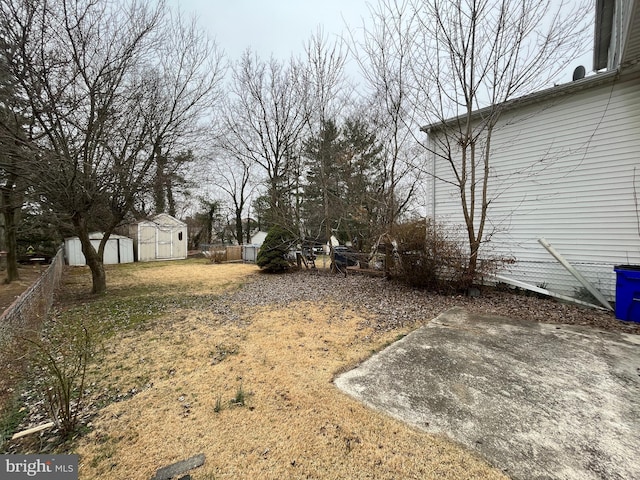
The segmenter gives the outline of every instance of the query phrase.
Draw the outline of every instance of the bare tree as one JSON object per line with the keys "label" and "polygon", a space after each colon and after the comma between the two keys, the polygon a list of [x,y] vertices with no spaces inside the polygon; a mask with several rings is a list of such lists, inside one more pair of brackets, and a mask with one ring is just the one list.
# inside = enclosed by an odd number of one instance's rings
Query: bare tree
{"label": "bare tree", "polygon": [[264,169],[268,184],[269,208],[270,222],[286,226],[291,224],[291,205],[289,204],[290,174],[292,166],[298,159],[299,140],[302,132],[307,123],[306,95],[300,63],[292,60],[287,64],[272,58],[267,62],[261,61],[252,51],[247,51],[233,68],[229,99],[224,108],[224,125],[226,133],[221,141],[222,146],[235,158],[244,162],[253,163]]}
{"label": "bare tree", "polygon": [[[346,89],[345,74],[344,70],[347,58],[344,42],[340,38],[331,44],[320,28],[309,40],[305,46],[306,56],[305,82],[308,86],[307,108],[309,112],[307,132],[309,138],[324,138],[332,127],[335,129],[334,120],[338,119],[344,108]],[[332,219],[335,215],[334,195],[329,184],[330,171],[335,160],[329,146],[318,145],[310,159],[313,164],[308,166],[307,170],[314,172],[316,185],[313,186],[320,189],[315,195],[320,195],[323,215],[320,225],[324,227],[324,232],[316,231],[313,236],[317,238],[323,234],[326,242],[331,237]],[[300,206],[309,212],[317,207],[313,205],[305,206],[303,200]],[[306,151],[310,147],[307,142]],[[305,153],[309,158],[309,151]],[[305,229],[300,225],[302,232]]]}
{"label": "bare tree", "polygon": [[238,244],[242,244],[245,237],[244,232],[243,214],[247,214],[246,233],[247,240],[250,235],[250,220],[247,210],[248,203],[254,190],[257,186],[252,183],[253,178],[252,169],[255,165],[244,158],[236,158],[228,156],[223,156],[218,158],[212,163],[213,167],[213,180],[216,186],[225,193],[226,199],[230,202],[234,221],[234,237]]}
{"label": "bare tree", "polygon": [[345,76],[345,67],[347,59],[347,48],[343,40],[337,37],[332,43],[320,28],[309,39],[305,45],[305,61],[302,81],[306,83],[308,120],[312,134],[317,134],[322,127],[323,123],[330,119],[335,119],[339,117],[347,101],[348,87]]}
{"label": "bare tree", "polygon": [[[203,108],[208,105],[217,87],[222,71],[217,50],[195,28],[178,17],[171,17],[162,3],[153,7],[133,1],[121,2],[98,2],[87,0],[57,0],[42,3],[25,0],[1,0],[3,34],[19,47],[10,64],[20,82],[21,93],[28,99],[34,124],[34,141],[39,150],[38,160],[30,165],[37,174],[36,188],[41,199],[56,215],[61,225],[70,225],[78,236],[93,279],[93,294],[106,291],[106,278],[102,260],[103,251],[109,236],[131,210],[136,200],[151,190],[151,173],[158,157],[173,148],[186,131],[190,131]],[[88,238],[91,229],[103,230],[104,234],[97,252]]]}
{"label": "bare tree", "polygon": [[194,160],[194,153],[203,138],[208,135],[210,128],[208,115],[216,104],[220,94],[219,84],[225,71],[222,55],[212,40],[197,26],[196,19],[186,19],[179,13],[169,12],[170,20],[161,32],[162,40],[155,54],[156,62],[146,71],[146,80],[150,87],[149,121],[154,147],[154,212],[159,213],[167,211],[172,215],[176,214],[176,190],[178,186],[187,184],[185,170]]}
{"label": "bare tree", "polygon": [[489,191],[492,152],[491,143],[494,130],[507,102],[548,85],[584,47],[584,36],[587,26],[585,5],[573,7],[565,1],[537,0],[441,0],[412,1],[410,7],[416,14],[412,27],[399,34],[411,39],[414,46],[410,61],[416,95],[412,98],[429,127],[425,128],[431,141],[423,146],[445,167],[446,172],[438,174],[437,179],[451,184],[457,192],[464,220],[469,249],[467,280],[472,281],[475,276],[480,247],[488,237],[486,227],[492,198]]}
{"label": "bare tree", "polygon": [[371,106],[368,110],[376,129],[377,138],[382,142],[384,149],[382,170],[384,189],[380,198],[385,202],[384,229],[391,234],[396,221],[412,200],[419,178],[418,171],[412,167],[417,154],[413,129],[417,129],[414,119],[415,106],[412,102],[413,82],[411,68],[416,17],[416,13],[410,1],[386,0],[369,6],[369,21],[363,24],[361,35],[350,33],[353,52],[359,66],[365,86],[370,96],[367,103]]}

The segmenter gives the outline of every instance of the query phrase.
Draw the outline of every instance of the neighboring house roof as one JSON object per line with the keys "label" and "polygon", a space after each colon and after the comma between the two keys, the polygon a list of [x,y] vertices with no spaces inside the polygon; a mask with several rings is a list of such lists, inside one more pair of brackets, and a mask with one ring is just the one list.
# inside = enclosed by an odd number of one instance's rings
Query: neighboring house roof
{"label": "neighboring house roof", "polygon": [[252,235],[250,240],[252,245],[262,245],[264,242],[268,233],[263,231],[258,231]]}

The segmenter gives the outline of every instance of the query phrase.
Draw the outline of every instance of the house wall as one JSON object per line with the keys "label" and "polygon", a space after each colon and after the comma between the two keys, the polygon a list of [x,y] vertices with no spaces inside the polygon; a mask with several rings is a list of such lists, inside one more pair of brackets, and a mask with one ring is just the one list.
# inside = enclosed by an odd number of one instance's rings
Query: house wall
{"label": "house wall", "polygon": [[[504,274],[532,284],[543,284],[552,291],[572,295],[581,287],[550,255],[537,241],[543,237],[611,300],[615,299],[615,276],[613,266],[619,264],[640,263],[640,227],[638,213],[640,193],[640,83],[637,77],[592,88],[558,98],[553,98],[503,114],[492,139],[489,222],[484,233],[491,239],[482,252],[483,256],[494,255],[516,259],[516,263],[505,270]],[[428,198],[430,212],[437,220],[463,226],[459,195],[454,186],[435,180]],[[436,176],[451,180],[450,170],[433,156]]]}

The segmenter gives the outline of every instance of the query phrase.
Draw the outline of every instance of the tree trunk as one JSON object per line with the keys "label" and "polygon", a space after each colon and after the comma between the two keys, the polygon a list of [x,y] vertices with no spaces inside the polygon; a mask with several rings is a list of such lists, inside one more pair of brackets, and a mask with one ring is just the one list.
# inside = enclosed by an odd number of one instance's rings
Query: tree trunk
{"label": "tree trunk", "polygon": [[17,221],[16,217],[19,210],[14,207],[14,202],[15,198],[12,198],[12,189],[15,183],[11,180],[2,191],[2,212],[4,220],[4,234],[5,246],[7,253],[7,275],[4,283],[10,283],[19,279],[17,247]]}
{"label": "tree trunk", "polygon": [[156,168],[153,186],[154,206],[156,213],[165,213],[166,209],[166,203],[165,188],[166,178],[165,171],[166,159],[162,156],[158,147],[155,150]]}
{"label": "tree trunk", "polygon": [[72,219],[75,229],[80,241],[83,253],[85,257],[87,265],[90,268],[92,276],[92,294],[102,294],[106,292],[106,275],[102,260],[90,241],[88,229],[84,218],[80,213],[75,213]]}
{"label": "tree trunk", "polygon": [[19,273],[18,268],[17,255],[16,214],[15,208],[6,208],[3,213],[5,225],[5,240],[7,252],[7,275],[5,281],[6,283],[10,283],[19,279]]}
{"label": "tree trunk", "polygon": [[236,238],[238,242],[238,244],[242,244],[243,236],[242,216],[242,212],[240,209],[236,209],[235,215],[236,231]]}
{"label": "tree trunk", "polygon": [[173,193],[173,188],[170,179],[167,179],[166,186],[166,192],[168,207],[168,212],[170,216],[176,217],[177,213],[176,202]]}
{"label": "tree trunk", "polygon": [[481,241],[475,239],[471,240],[470,238],[470,253],[469,260],[463,281],[463,287],[466,288],[470,287],[473,283],[476,277],[478,255],[481,244]]}

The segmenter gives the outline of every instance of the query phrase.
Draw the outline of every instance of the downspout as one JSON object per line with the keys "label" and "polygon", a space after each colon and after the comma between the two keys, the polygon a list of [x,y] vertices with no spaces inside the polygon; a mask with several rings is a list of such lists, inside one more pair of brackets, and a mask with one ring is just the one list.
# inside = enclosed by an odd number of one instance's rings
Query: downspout
{"label": "downspout", "polygon": [[598,290],[571,265],[565,258],[551,246],[545,238],[541,238],[537,241],[553,256],[557,259],[559,263],[573,275],[604,307],[613,312],[613,309],[601,292]]}
{"label": "downspout", "polygon": [[435,144],[435,140],[433,134],[431,133],[431,129],[427,130],[429,150],[431,156],[432,182],[432,203],[431,216],[435,227],[436,203],[436,163]]}

